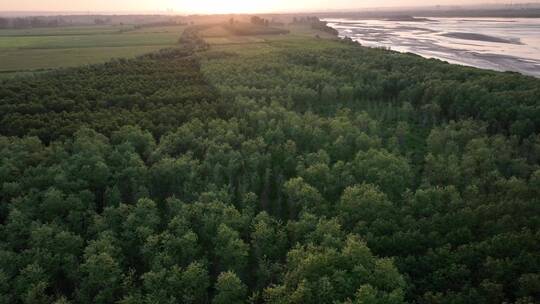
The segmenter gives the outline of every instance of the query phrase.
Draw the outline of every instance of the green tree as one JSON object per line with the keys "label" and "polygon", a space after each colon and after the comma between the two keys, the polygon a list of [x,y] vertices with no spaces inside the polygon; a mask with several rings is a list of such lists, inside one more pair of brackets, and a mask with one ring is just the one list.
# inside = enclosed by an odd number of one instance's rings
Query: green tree
{"label": "green tree", "polygon": [[246,302],[247,296],[247,288],[234,272],[229,271],[227,272],[222,272],[219,276],[215,287],[216,289],[216,293],[212,301],[213,304],[241,304]]}
{"label": "green tree", "polygon": [[207,303],[207,290],[209,286],[209,278],[206,269],[199,263],[194,263],[183,269],[177,266],[169,268],[164,268],[153,270],[142,275],[145,296],[144,297],[146,302],[155,303]]}
{"label": "green tree", "polygon": [[103,233],[99,239],[91,242],[86,248],[84,254],[84,260],[81,265],[81,269],[82,275],[80,288],[78,292],[80,301],[84,303],[109,303],[114,302],[119,299],[122,290],[123,270],[121,266],[121,250],[114,244],[118,241],[109,233]]}
{"label": "green tree", "polygon": [[370,224],[379,218],[388,218],[392,216],[393,204],[388,200],[387,196],[378,189],[378,187],[371,184],[356,185],[358,186],[349,187],[345,190],[337,206],[337,210],[338,216],[346,229],[353,230]]}
{"label": "green tree", "polygon": [[359,241],[357,237],[349,236],[343,246],[339,249],[309,245],[305,246],[298,246],[289,252],[287,260],[286,272],[280,285],[270,287],[265,290],[265,298],[268,303],[333,303],[353,298],[358,290],[362,290],[358,296],[360,301],[370,298],[365,294],[367,284],[371,286],[371,294],[375,293],[378,297],[392,299],[394,303],[404,303],[403,292],[406,283],[390,260],[376,258],[363,242]]}
{"label": "green tree", "polygon": [[384,150],[379,150],[371,149],[366,152],[359,152],[353,162],[355,176],[359,182],[371,183],[376,185],[386,194],[392,199],[396,199],[400,197],[403,192],[413,184],[413,175],[409,163],[405,158],[395,155]]}
{"label": "green tree", "polygon": [[238,232],[230,228],[226,224],[221,224],[217,230],[217,234],[215,238],[214,253],[217,259],[216,266],[219,272],[232,271],[241,275],[243,274],[247,264],[248,250],[248,246],[239,236]]}
{"label": "green tree", "polygon": [[288,207],[289,211],[289,216],[291,219],[295,219],[301,211],[314,210],[319,210],[324,209],[324,202],[322,197],[318,191],[310,185],[305,182],[302,177],[297,177],[299,178],[294,178],[286,182],[284,186],[284,191],[287,198]]}

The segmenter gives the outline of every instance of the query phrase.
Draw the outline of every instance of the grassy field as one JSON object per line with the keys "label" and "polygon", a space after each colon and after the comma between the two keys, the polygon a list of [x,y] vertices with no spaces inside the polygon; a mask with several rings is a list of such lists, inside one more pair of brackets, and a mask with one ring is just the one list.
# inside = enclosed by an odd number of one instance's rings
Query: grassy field
{"label": "grassy field", "polygon": [[[0,30],[0,78],[7,78],[40,72],[55,68],[71,67],[104,62],[114,58],[128,58],[151,52],[168,47],[174,47],[186,26],[135,27],[128,25],[122,26],[99,26],[27,29],[21,30]],[[235,35],[217,26],[209,28],[206,32],[202,33],[208,43],[215,46],[238,45],[268,43],[274,41],[286,41],[309,37],[334,38],[330,34],[314,30],[307,26],[287,26],[282,28],[291,31],[286,35]]]}
{"label": "grassy field", "polygon": [[105,25],[101,26],[71,26],[67,27],[45,28],[16,29],[4,29],[0,30],[0,37],[7,36],[53,36],[76,35],[89,35],[94,34],[113,33],[117,33],[121,31],[132,30],[134,29],[134,26],[128,25],[120,26],[116,26]]}
{"label": "grassy field", "polygon": [[[307,38],[319,37],[323,39],[335,39],[336,37],[328,33],[316,30],[306,25],[289,25],[282,28],[290,31],[290,34],[264,35],[236,35],[229,33],[227,33],[220,29],[211,28],[201,33],[206,41],[210,44],[215,46],[226,45],[251,44],[272,42],[273,41],[298,41],[299,38],[302,42]],[[318,40],[309,39],[309,41],[316,41]]]}
{"label": "grassy field", "polygon": [[69,67],[103,62],[115,58],[128,58],[176,45],[179,38],[185,28],[184,26],[172,26],[141,28],[136,28],[132,26],[88,26],[86,27],[42,28],[18,30],[0,30],[0,78],[11,77],[14,72],[18,74],[47,69]]}

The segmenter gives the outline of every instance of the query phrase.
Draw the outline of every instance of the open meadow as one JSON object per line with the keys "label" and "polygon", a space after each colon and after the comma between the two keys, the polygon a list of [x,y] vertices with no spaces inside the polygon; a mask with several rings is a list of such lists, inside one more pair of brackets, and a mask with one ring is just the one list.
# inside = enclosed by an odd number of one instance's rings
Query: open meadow
{"label": "open meadow", "polygon": [[28,72],[58,68],[71,67],[104,62],[113,58],[129,58],[166,48],[175,46],[185,27],[181,25],[176,26],[146,27],[139,28],[128,25],[109,26],[85,26],[54,28],[10,29],[0,30],[0,78]]}

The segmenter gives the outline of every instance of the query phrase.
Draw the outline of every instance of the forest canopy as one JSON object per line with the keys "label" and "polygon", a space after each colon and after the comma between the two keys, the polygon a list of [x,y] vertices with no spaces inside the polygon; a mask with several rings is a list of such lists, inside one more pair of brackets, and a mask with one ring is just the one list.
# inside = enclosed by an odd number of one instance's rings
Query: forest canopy
{"label": "forest canopy", "polygon": [[389,303],[538,303],[540,296],[540,81],[531,77],[473,69],[385,50],[364,48],[350,42],[301,37],[277,39],[258,44],[207,47],[195,33],[189,33],[178,48],[131,59],[0,81],[0,303]]}

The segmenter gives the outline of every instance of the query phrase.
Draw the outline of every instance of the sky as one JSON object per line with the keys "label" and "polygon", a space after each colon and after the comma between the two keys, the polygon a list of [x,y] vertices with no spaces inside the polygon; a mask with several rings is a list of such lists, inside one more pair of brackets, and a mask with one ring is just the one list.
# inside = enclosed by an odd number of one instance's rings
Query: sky
{"label": "sky", "polygon": [[[426,0],[263,0],[146,0],[0,0],[0,11],[53,11],[58,12],[62,11],[93,12],[155,12],[171,10],[177,13],[253,13],[272,12],[340,10],[355,9],[359,8],[421,6],[426,5]],[[486,3],[511,3],[516,1],[508,0],[504,1],[496,0],[440,0],[429,3],[432,5],[466,5]],[[529,0],[528,2],[540,2],[539,0]]]}

